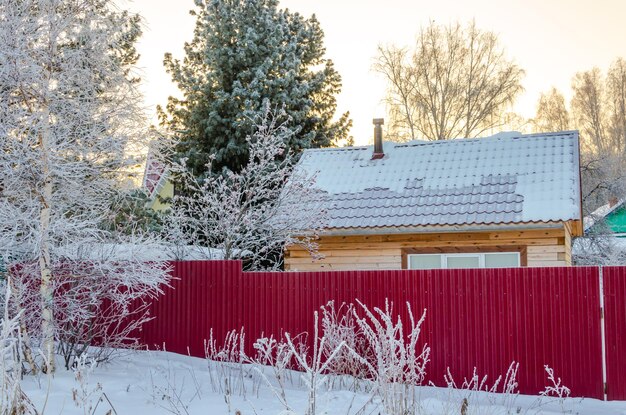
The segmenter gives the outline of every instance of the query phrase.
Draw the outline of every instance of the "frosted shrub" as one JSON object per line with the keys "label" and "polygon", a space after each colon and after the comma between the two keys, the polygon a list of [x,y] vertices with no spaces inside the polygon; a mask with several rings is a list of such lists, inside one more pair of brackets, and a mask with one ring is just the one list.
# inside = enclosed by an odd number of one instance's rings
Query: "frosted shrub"
{"label": "frosted shrub", "polygon": [[[293,132],[288,128],[285,110],[271,111],[270,103],[265,102],[263,115],[255,121],[254,131],[246,140],[249,151],[247,163],[237,172],[226,169],[220,174],[210,174],[200,180],[189,171],[185,163],[171,162],[171,170],[177,174],[186,191],[174,197],[168,218],[168,228],[176,229],[174,244],[182,240],[187,244],[207,246],[220,249],[224,259],[243,259],[246,269],[280,269],[282,262],[277,260],[277,255],[288,245],[299,245],[315,256],[317,255],[317,236],[324,226],[327,214],[319,202],[323,196],[315,186],[315,176],[294,169],[298,154],[288,151],[287,145],[293,138]],[[212,171],[214,159],[211,155],[205,171]]]}
{"label": "frosted shrub", "polygon": [[539,393],[542,396],[549,396],[556,397],[562,399],[569,397],[571,390],[567,387],[561,384],[561,377],[555,379],[554,370],[547,365],[543,365],[548,377],[548,381],[552,384],[547,386],[546,386],[545,390]]}
{"label": "frosted shrub", "polygon": [[245,397],[246,395],[246,387],[244,379],[248,376],[243,365],[250,360],[246,355],[244,349],[245,335],[243,327],[240,331],[233,330],[228,332],[222,346],[218,346],[211,329],[209,340],[205,343],[205,355],[209,370],[210,381],[213,392],[222,393],[230,411],[231,407],[231,396],[234,394]]}
{"label": "frosted shrub", "polygon": [[288,332],[284,334],[288,345],[298,365],[305,372],[301,375],[309,394],[308,404],[305,415],[313,415],[317,414],[317,393],[322,386],[327,382],[327,373],[335,362],[335,360],[345,346],[345,343],[341,342],[328,352],[326,348],[327,336],[319,337],[319,317],[318,312],[314,312],[314,329],[312,341],[313,347],[310,354],[296,344]]}
{"label": "frosted shrub", "polygon": [[357,351],[350,349],[354,356],[360,360],[367,370],[366,376],[374,381],[375,387],[374,392],[380,397],[384,410],[389,414],[402,414],[413,413],[417,410],[419,401],[416,395],[415,386],[421,385],[426,375],[425,367],[429,360],[430,348],[425,344],[419,351],[418,342],[422,325],[426,316],[426,309],[419,320],[415,321],[410,305],[406,303],[410,325],[406,333],[402,322],[399,316],[393,317],[392,307],[387,300],[384,310],[377,308],[370,310],[364,303],[357,301],[365,317],[360,317],[355,308],[353,312],[357,326],[362,333],[367,343],[368,356],[360,356]]}
{"label": "frosted shrub", "polygon": [[0,374],[2,377],[0,387],[0,413],[15,415],[36,413],[32,404],[21,388],[20,384],[22,367],[20,363],[20,357],[22,346],[20,329],[19,328],[19,314],[12,317],[8,307],[11,300],[11,291],[9,285],[3,285],[0,288],[3,294],[3,310],[4,312],[0,321]]}
{"label": "frosted shrub", "polygon": [[449,370],[444,377],[447,387],[442,393],[437,396],[439,401],[444,402],[439,413],[448,414],[476,415],[527,414],[543,413],[543,407],[556,401],[561,409],[554,412],[563,413],[571,413],[565,409],[566,400],[570,392],[569,388],[561,384],[561,378],[555,378],[553,370],[547,364],[545,368],[549,384],[532,405],[524,409],[518,403],[519,394],[517,378],[519,363],[514,361],[510,365],[505,375],[497,377],[491,385],[486,375],[480,378],[475,367],[472,375],[469,379],[465,378],[461,384],[457,384]]}
{"label": "frosted shrub", "polygon": [[[322,412],[320,401],[327,397],[330,389],[350,389],[354,394],[345,414],[377,413],[384,415],[475,415],[535,414],[538,408],[554,401],[545,397],[556,397],[564,414],[565,398],[571,393],[554,374],[553,370],[546,366],[549,384],[531,408],[518,405],[518,362],[513,361],[505,373],[491,381],[474,369],[471,376],[457,384],[449,368],[443,378],[448,388],[436,388],[426,391],[419,386],[425,384],[426,369],[430,356],[430,346],[420,343],[420,336],[427,310],[416,320],[407,302],[407,325],[398,315],[394,315],[393,304],[387,301],[384,308],[370,308],[358,300],[356,306],[343,304],[337,309],[332,301],[323,306],[314,316],[313,332],[293,336],[286,332],[283,338],[261,337],[254,342],[255,357],[248,357],[244,351],[244,331],[231,331],[226,336],[223,345],[218,347],[212,335],[206,346],[206,355],[209,360],[210,377],[214,392],[221,392],[230,410],[233,392],[247,399],[244,383],[252,384],[252,390],[264,383],[284,409],[283,414],[315,415]],[[295,386],[291,378],[294,374],[299,376],[308,395],[306,402],[298,403],[291,400],[287,392],[288,386]],[[369,396],[359,396],[364,390]],[[427,394],[432,399],[424,399]],[[299,408],[302,403],[307,407]]]}
{"label": "frosted shrub", "polygon": [[[99,247],[93,247],[91,259],[80,252],[72,252],[70,259],[64,260],[52,267],[55,277],[51,284],[55,293],[51,300],[53,310],[56,353],[62,357],[65,368],[70,370],[84,354],[98,363],[108,360],[119,349],[127,349],[137,346],[136,335],[143,324],[151,319],[149,312],[150,303],[161,294],[169,279],[169,268],[166,262],[144,262],[139,259],[116,261],[112,255],[95,253]],[[16,302],[22,309],[21,326],[33,339],[31,348],[36,349],[37,341],[41,337],[40,321],[42,312],[39,285],[36,275],[36,264],[21,264],[12,281],[16,294]]]}
{"label": "frosted shrub", "polygon": [[[189,369],[187,376],[177,376],[176,368],[168,361],[167,366],[163,366],[157,367],[155,371],[150,370],[151,382],[151,398],[155,405],[170,413],[177,415],[190,415],[189,407],[196,398],[201,399],[201,387],[195,375],[194,369]],[[190,377],[191,383],[187,382]]]}
{"label": "frosted shrub", "polygon": [[84,415],[90,415],[94,413],[102,396],[102,386],[98,382],[95,386],[90,384],[90,379],[97,362],[92,359],[87,359],[87,355],[83,355],[76,359],[73,369],[75,380],[77,387],[72,389],[72,394],[73,400],[76,406],[81,409]]}
{"label": "frosted shrub", "polygon": [[[351,389],[355,392],[359,386],[359,380],[367,377],[367,369],[362,360],[371,361],[372,353],[362,332],[356,321],[353,304],[342,304],[337,310],[332,300],[325,305],[321,307],[321,322],[322,330],[326,339],[324,353],[325,359],[343,343],[346,347],[342,347],[329,367],[329,371],[336,375],[349,375],[348,379],[353,381]],[[340,376],[340,388],[342,388],[344,376]]]}
{"label": "frosted shrub", "polygon": [[489,384],[487,375],[480,377],[477,373],[477,368],[473,369],[472,375],[469,379],[465,378],[461,384],[457,384],[448,368],[444,378],[447,386],[446,395],[441,400],[445,402],[447,407],[445,413],[455,413],[460,407],[462,409],[461,413],[465,415],[475,414],[480,415],[492,413],[500,413],[502,407],[506,408],[507,413],[512,413],[517,409],[515,404],[519,394],[518,390],[517,375],[519,367],[519,363],[513,361],[509,366],[505,375],[498,376],[492,384]]}
{"label": "frosted shrub", "polygon": [[554,375],[554,370],[547,365],[544,365],[544,369],[547,375],[547,379],[549,383],[541,393],[539,394],[543,397],[551,397],[557,400],[562,412],[565,413],[565,404],[566,398],[568,398],[571,392],[569,388],[562,384],[561,378]]}
{"label": "frosted shrub", "polygon": [[[288,369],[293,357],[293,351],[285,341],[278,341],[272,337],[264,337],[257,339],[253,346],[257,353],[253,362],[257,371],[265,382],[270,386],[284,406],[287,407],[286,402],[285,383],[290,373]],[[273,377],[277,386],[275,389],[272,384],[265,374],[264,369],[267,365],[271,368]]]}

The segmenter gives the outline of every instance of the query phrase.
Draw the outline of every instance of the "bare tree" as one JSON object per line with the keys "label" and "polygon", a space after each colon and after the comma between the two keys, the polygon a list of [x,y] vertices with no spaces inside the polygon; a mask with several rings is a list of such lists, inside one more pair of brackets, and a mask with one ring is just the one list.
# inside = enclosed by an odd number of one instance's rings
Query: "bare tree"
{"label": "bare tree", "polygon": [[[94,280],[107,281],[111,296],[126,289],[131,292],[157,294],[168,275],[162,265],[153,263],[124,266],[112,260],[93,260],[87,265],[81,259],[64,257],[63,250],[67,245],[112,241],[112,235],[101,228],[102,221],[109,215],[111,203],[122,180],[136,161],[130,156],[143,141],[137,127],[144,122],[141,101],[132,67],[136,54],[132,44],[140,32],[137,19],[117,9],[107,0],[0,0],[0,253],[14,279],[22,281],[22,298],[33,300],[27,305],[20,302],[28,311],[22,314],[33,324],[23,324],[43,350],[43,371],[53,373],[55,341],[65,337],[64,324],[79,315],[95,315],[101,299],[93,289]],[[64,297],[63,301],[74,301],[68,309],[55,309],[59,297],[73,291],[77,295]],[[63,275],[71,275],[74,286],[63,285]]]}
{"label": "bare tree", "polygon": [[572,82],[573,96],[571,104],[574,120],[583,137],[583,142],[586,151],[595,152],[601,154],[607,154],[613,150],[610,141],[607,136],[607,114],[605,110],[605,89],[602,75],[598,67],[589,71],[577,73],[574,77]]}
{"label": "bare tree", "polygon": [[476,137],[505,123],[504,114],[523,90],[521,83],[524,71],[506,57],[494,33],[479,30],[473,22],[464,27],[458,23],[447,26],[432,24],[420,31],[414,49],[402,48],[395,46],[379,46],[377,60],[374,67],[388,80],[388,93],[387,100],[392,134],[401,140],[424,138],[432,140],[440,140],[461,137]]}
{"label": "bare tree", "polygon": [[573,258],[575,265],[589,266],[606,265],[621,265],[626,264],[626,248],[621,242],[622,238],[616,238],[608,225],[602,217],[597,218],[593,217],[595,221],[593,232],[589,232],[584,237],[578,238],[574,241],[573,248]]}
{"label": "bare tree", "polygon": [[387,135],[397,141],[408,141],[418,137],[417,119],[418,115],[417,106],[413,104],[418,91],[415,91],[417,81],[413,78],[412,69],[407,62],[407,50],[393,46],[383,47],[379,45],[377,62],[375,64],[375,69],[387,78],[388,86],[388,92],[386,100],[388,116],[390,120]]}
{"label": "bare tree", "polygon": [[609,199],[613,197],[622,198],[626,193],[626,170],[623,165],[623,158],[617,155],[587,151],[583,148],[581,152],[581,162],[580,166],[581,174],[581,182],[583,213],[585,215],[589,214],[602,205],[606,204]]}
{"label": "bare tree", "polygon": [[201,181],[194,177],[184,166],[184,162],[172,169],[186,189],[174,198],[166,226],[171,232],[175,244],[208,246],[219,250],[221,259],[245,259],[246,267],[252,269],[280,268],[280,257],[285,246],[295,244],[302,245],[313,254],[317,251],[316,237],[325,224],[326,213],[320,202],[321,194],[314,186],[314,178],[299,170],[293,170],[297,155],[287,151],[286,144],[292,132],[288,127],[284,112],[272,113],[267,105],[263,120],[256,120],[256,132],[247,138],[249,145],[249,158],[247,164],[237,173],[226,169],[222,175],[211,175]]}
{"label": "bare tree", "polygon": [[574,123],[581,131],[581,167],[583,198],[584,213],[589,213],[607,201],[611,197],[623,197],[626,193],[626,169],[624,165],[626,154],[626,142],[624,135],[626,124],[626,62],[619,57],[612,65],[606,78],[598,68],[576,74],[572,82],[573,94],[571,106]]}
{"label": "bare tree", "polygon": [[617,147],[622,153],[626,153],[626,60],[619,58],[610,66],[607,76],[607,103],[609,110],[609,132],[615,147]]}
{"label": "bare tree", "polygon": [[570,129],[570,117],[566,106],[565,97],[553,86],[548,93],[542,93],[538,102],[535,118],[532,120],[533,132],[547,132],[564,131]]}

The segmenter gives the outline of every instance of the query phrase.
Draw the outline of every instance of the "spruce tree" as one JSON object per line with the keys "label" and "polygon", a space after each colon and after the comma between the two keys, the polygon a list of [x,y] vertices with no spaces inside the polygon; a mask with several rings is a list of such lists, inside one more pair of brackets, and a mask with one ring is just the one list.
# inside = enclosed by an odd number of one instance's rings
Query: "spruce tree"
{"label": "spruce tree", "polygon": [[188,167],[198,176],[204,175],[209,157],[215,157],[212,164],[215,173],[225,168],[238,172],[248,160],[248,146],[245,138],[252,134],[254,125],[262,117],[268,102],[277,107],[283,106],[295,131],[287,145],[290,150],[297,152],[305,148],[329,146],[347,137],[351,123],[348,112],[335,121],[336,102],[335,95],[340,92],[341,79],[331,60],[324,58],[323,32],[315,16],[307,19],[297,13],[279,9],[277,0],[196,0],[196,9],[191,12],[197,19],[192,43],[185,43],[185,58],[181,61],[166,53],[164,65],[183,94],[181,99],[170,97],[165,110],[159,108],[161,123],[173,132],[178,142],[176,152],[178,156],[187,158]]}

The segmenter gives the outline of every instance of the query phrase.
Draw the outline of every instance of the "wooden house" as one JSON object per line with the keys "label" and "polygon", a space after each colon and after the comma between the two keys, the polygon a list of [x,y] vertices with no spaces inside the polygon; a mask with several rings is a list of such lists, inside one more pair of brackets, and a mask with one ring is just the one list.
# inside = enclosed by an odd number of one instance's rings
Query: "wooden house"
{"label": "wooden house", "polygon": [[153,155],[152,151],[149,151],[142,185],[148,197],[148,203],[147,207],[156,211],[166,211],[169,207],[169,201],[174,195],[174,185],[169,179],[169,172],[164,163]]}
{"label": "wooden house", "polygon": [[322,201],[328,213],[327,225],[319,240],[320,259],[313,259],[308,252],[297,246],[287,247],[285,254],[285,270],[419,269],[445,268],[570,266],[572,237],[582,235],[582,225],[578,133],[573,131],[524,135],[517,133],[503,133],[487,138],[438,141],[414,141],[400,144],[382,141],[382,120],[375,120],[375,146],[350,147],[305,150],[297,168],[316,175],[316,185],[323,193]]}

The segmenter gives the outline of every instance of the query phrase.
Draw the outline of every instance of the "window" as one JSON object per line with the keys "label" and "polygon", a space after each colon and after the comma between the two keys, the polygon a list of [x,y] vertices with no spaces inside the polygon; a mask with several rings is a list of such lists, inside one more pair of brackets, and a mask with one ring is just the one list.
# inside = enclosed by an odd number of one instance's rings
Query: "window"
{"label": "window", "polygon": [[520,252],[494,252],[492,253],[427,254],[412,254],[408,255],[408,269],[452,269],[475,268],[495,268],[516,267],[520,266]]}
{"label": "window", "polygon": [[462,254],[460,255],[446,255],[446,259],[445,268],[457,268],[455,269],[464,268],[481,268],[481,254]]}

